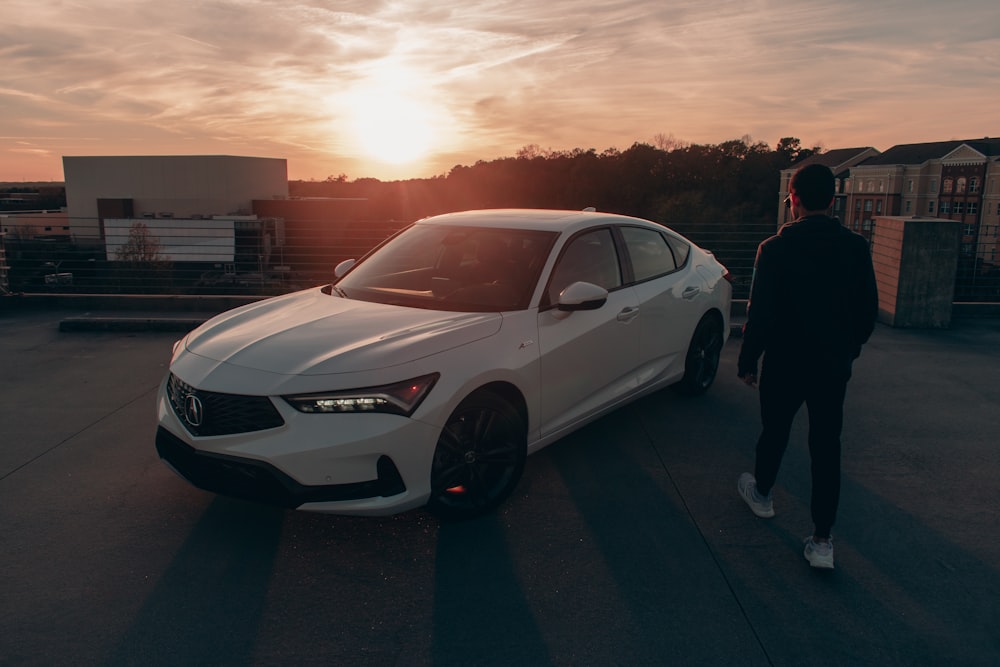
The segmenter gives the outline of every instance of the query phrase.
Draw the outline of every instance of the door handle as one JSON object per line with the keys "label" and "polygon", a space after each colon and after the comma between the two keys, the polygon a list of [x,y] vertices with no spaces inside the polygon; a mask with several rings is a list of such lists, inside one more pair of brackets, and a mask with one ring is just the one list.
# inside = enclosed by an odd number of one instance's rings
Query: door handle
{"label": "door handle", "polygon": [[618,321],[625,322],[629,322],[639,315],[639,308],[635,307],[627,307],[620,311],[616,318]]}
{"label": "door handle", "polygon": [[682,298],[688,300],[692,299],[698,295],[701,291],[700,287],[694,286],[689,286],[684,289],[682,293]]}

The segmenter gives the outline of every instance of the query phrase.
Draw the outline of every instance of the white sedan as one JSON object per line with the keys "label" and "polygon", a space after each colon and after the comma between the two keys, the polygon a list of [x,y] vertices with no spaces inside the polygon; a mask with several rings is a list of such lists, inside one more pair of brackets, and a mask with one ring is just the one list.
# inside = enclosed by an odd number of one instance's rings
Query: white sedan
{"label": "white sedan", "polygon": [[666,227],[646,220],[596,212],[510,209],[453,213],[422,219],[390,238],[359,261],[339,264],[335,283],[261,301],[218,315],[179,341],[159,392],[156,446],[161,458],[191,484],[211,492],[305,510],[358,515],[386,515],[424,506],[444,518],[470,518],[493,510],[512,492],[522,473],[525,457],[629,401],[671,385],[689,394],[701,394],[712,385],[729,329],[731,290],[726,269],[712,255]]}

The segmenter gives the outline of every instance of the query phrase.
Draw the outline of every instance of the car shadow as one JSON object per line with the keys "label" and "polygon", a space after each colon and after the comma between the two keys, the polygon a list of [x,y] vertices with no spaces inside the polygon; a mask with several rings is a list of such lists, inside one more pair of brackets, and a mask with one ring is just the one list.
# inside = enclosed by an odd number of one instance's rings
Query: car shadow
{"label": "car shadow", "polygon": [[251,664],[280,537],[284,511],[216,496],[211,502],[194,527],[112,653],[102,664],[112,665]]}

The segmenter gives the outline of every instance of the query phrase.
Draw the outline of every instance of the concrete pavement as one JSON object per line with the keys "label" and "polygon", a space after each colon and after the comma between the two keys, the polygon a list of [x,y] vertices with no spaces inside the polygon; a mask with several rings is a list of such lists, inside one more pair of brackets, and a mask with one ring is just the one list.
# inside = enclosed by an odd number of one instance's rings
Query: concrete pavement
{"label": "concrete pavement", "polygon": [[689,665],[1000,664],[1000,546],[993,535],[1000,506],[1000,430],[995,415],[999,401],[1000,319],[960,320],[947,332],[878,329],[855,368],[847,403],[843,498],[835,533],[837,570],[813,572],[802,558],[800,539],[810,531],[804,414],[797,423],[776,491],[774,520],[756,519],[736,496],[736,476],[750,467],[758,423],[756,394],[734,378],[738,339],[727,344],[719,381],[705,397],[687,400],[667,390],[630,405],[533,456],[514,497],[494,515],[474,522],[442,524],[420,511],[384,519],[359,519],[284,511],[209,495],[176,478],[155,456],[153,400],[177,331],[60,331],[60,323],[82,314],[71,310],[0,311],[0,665],[276,665]]}

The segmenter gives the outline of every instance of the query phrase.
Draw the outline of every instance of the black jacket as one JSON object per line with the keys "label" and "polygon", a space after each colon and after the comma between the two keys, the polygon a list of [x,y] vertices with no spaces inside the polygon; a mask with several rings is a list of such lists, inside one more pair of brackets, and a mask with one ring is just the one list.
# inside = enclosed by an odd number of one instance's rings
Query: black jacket
{"label": "black jacket", "polygon": [[763,241],[758,248],[738,367],[739,376],[757,372],[758,360],[763,353],[771,361],[812,366],[816,363],[848,363],[859,355],[861,347],[869,338],[874,328],[878,310],[878,294],[868,241],[847,229],[835,218],[818,215],[798,219],[782,226],[777,234]]}

